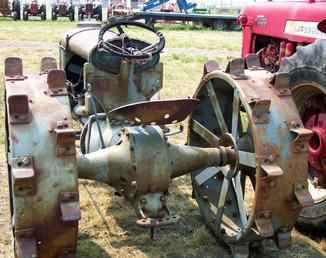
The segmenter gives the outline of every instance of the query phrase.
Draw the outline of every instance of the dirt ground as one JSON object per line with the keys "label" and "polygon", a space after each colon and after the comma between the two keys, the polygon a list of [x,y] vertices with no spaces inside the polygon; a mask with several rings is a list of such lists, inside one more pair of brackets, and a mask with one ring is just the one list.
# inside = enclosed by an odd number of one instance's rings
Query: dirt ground
{"label": "dirt ground", "polygon": [[[191,196],[190,178],[182,177],[173,183],[171,189],[171,197],[169,201],[171,210],[181,216],[181,221],[177,224],[157,231],[158,240],[154,241],[150,240],[149,232],[136,226],[134,211],[124,200],[114,195],[114,191],[106,185],[80,179],[80,189],[82,218],[80,222],[80,229],[78,247],[78,258],[126,258],[130,257],[143,258],[148,257],[153,258],[157,257],[178,258],[231,258],[230,253],[215,241],[214,237],[206,230],[199,214],[197,206]],[[256,258],[264,257],[269,258],[319,258],[326,257],[325,253],[321,248],[321,240],[315,241],[294,230],[293,235],[293,244],[291,248],[281,251],[277,249],[272,241],[264,241],[263,250],[253,251],[251,255]],[[6,163],[1,161],[0,170],[0,206],[0,258],[12,258],[12,240],[10,230],[8,192]],[[1,152],[1,160],[4,161],[4,152]]]}
{"label": "dirt ground", "polygon": [[[174,225],[157,231],[158,240],[152,242],[148,231],[138,227],[135,223],[136,217],[132,208],[120,197],[114,195],[114,190],[106,185],[80,179],[80,190],[82,217],[79,228],[78,257],[83,258],[124,258],[133,257],[140,258],[147,257],[154,258],[158,257],[181,258],[199,258],[210,257],[227,258],[231,257],[228,251],[216,242],[214,238],[206,229],[200,216],[196,202],[191,197],[191,185],[189,176],[184,176],[174,181],[171,187],[169,203],[172,212],[181,216],[180,222]],[[191,95],[196,87],[202,72],[202,64],[209,58],[218,58],[222,63],[231,57],[239,56],[241,37],[240,33],[233,35],[237,40],[237,47],[233,48],[220,47],[214,48],[209,44],[206,48],[202,45],[194,46],[190,52],[188,47],[181,44],[169,45],[163,56],[162,61],[166,68],[164,82],[166,88],[162,94],[167,97]],[[3,70],[3,62],[5,57],[12,55],[18,55],[24,58],[24,63],[27,72],[37,72],[40,55],[48,55],[57,57],[57,39],[45,40],[38,39],[34,41],[10,37],[12,30],[20,31],[19,25],[15,28],[6,27],[6,31],[2,31],[0,22],[0,69]],[[282,258],[313,258],[326,257],[326,244],[322,236],[312,239],[294,230],[293,235],[293,244],[291,248],[281,251],[277,249],[271,240],[265,241],[261,253],[253,253],[251,257]],[[0,205],[0,258],[11,258],[12,251],[10,247],[12,243],[10,229],[7,176],[3,138],[0,144]],[[211,33],[189,31],[193,36],[211,38],[218,37],[219,32]],[[167,30],[167,35],[186,35],[185,32]],[[30,26],[33,23],[27,23],[30,32],[41,31],[42,29]],[[2,122],[3,120],[3,103],[0,104]],[[63,27],[61,33],[66,27],[58,23],[58,27]],[[3,121],[0,128],[3,137]],[[3,78],[1,70],[0,80],[2,84]],[[3,96],[3,87],[1,87],[1,96]],[[54,22],[52,26],[56,26]]]}

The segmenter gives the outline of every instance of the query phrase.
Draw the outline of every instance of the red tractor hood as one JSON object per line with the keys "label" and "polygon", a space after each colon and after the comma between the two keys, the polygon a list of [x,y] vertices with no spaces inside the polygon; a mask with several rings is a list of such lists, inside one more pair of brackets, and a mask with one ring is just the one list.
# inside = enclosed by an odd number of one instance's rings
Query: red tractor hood
{"label": "red tractor hood", "polygon": [[317,26],[320,21],[326,17],[326,1],[314,2],[285,1],[283,2],[275,2],[251,4],[244,8],[239,16],[239,20],[243,27],[249,26],[254,34],[257,34],[280,38],[300,43],[311,43],[317,38],[326,38],[326,35],[318,30]]}

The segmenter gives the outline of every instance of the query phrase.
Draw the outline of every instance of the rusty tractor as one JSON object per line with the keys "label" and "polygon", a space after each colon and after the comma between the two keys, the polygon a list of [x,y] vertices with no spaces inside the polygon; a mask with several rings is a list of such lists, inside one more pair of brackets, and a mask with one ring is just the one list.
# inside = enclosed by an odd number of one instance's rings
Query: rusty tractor
{"label": "rusty tractor", "polygon": [[[307,181],[307,145],[312,132],[304,127],[288,87],[288,76],[284,74],[272,74],[257,66],[257,56],[250,56],[246,60],[236,59],[229,63],[226,73],[220,70],[215,62],[208,62],[204,68],[204,75],[193,98],[160,100],[157,93],[162,89],[163,66],[160,62],[160,53],[165,45],[165,38],[161,33],[141,23],[127,21],[118,21],[99,28],[79,28],[67,33],[60,43],[60,68],[53,58],[42,58],[40,74],[24,75],[22,60],[16,57],[7,58],[5,62],[5,89],[8,175],[10,190],[11,218],[16,258],[29,257],[54,258],[75,257],[78,232],[78,222],[81,217],[78,187],[78,178],[103,182],[115,188],[118,194],[124,197],[132,204],[138,217],[137,224],[150,230],[177,222],[178,216],[171,213],[167,205],[170,181],[185,174],[191,175],[194,194],[204,221],[218,239],[228,245],[234,257],[248,257],[249,245],[266,238],[272,238],[280,248],[285,248],[291,244],[291,230],[302,209],[312,204]],[[174,132],[168,130],[169,126],[185,120],[189,116],[187,144],[173,144],[169,138]],[[153,41],[149,42],[129,36],[129,31],[134,27],[153,33]],[[81,129],[72,126],[72,120],[78,121]]]}

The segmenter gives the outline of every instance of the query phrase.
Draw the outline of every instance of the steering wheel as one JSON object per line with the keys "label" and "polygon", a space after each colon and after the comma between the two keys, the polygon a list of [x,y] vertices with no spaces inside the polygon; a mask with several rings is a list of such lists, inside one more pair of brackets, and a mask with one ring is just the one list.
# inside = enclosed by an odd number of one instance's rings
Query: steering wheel
{"label": "steering wheel", "polygon": [[[165,39],[162,33],[144,24],[139,22],[129,21],[117,21],[103,26],[99,32],[98,47],[98,51],[104,51],[113,53],[118,56],[129,59],[150,59],[154,55],[160,53],[163,49],[165,45]],[[126,34],[122,27],[123,26],[129,26],[138,27],[149,31],[153,33],[157,36],[158,40],[156,43],[150,44],[143,41],[131,38]],[[117,36],[113,37],[112,39],[104,40],[104,34],[108,31],[113,32],[112,29],[115,28],[118,30]]]}

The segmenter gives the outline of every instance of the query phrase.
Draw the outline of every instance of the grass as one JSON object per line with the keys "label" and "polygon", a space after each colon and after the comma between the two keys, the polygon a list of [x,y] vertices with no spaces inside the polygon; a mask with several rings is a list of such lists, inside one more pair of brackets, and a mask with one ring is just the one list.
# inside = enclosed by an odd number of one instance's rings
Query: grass
{"label": "grass", "polygon": [[[82,258],[91,257],[97,258],[120,257],[134,257],[138,258],[147,257],[167,257],[171,258],[194,257],[230,257],[223,248],[218,245],[212,236],[203,225],[196,203],[191,197],[192,192],[190,179],[187,175],[174,181],[171,186],[170,191],[169,206],[172,212],[181,216],[180,223],[157,231],[160,240],[153,242],[149,240],[149,232],[136,226],[134,222],[136,218],[132,207],[122,199],[114,195],[113,189],[103,184],[82,180],[80,182],[80,191],[82,215],[78,246],[78,257]],[[191,96],[195,90],[201,77],[204,63],[209,59],[217,60],[224,68],[228,60],[240,55],[241,36],[240,32],[220,32],[194,29],[189,26],[174,25],[170,27],[166,25],[160,25],[160,29],[167,38],[167,49],[174,49],[163,54],[161,60],[164,64],[164,87],[162,91],[162,98]],[[4,59],[9,56],[19,56],[24,59],[24,73],[36,73],[39,69],[39,63],[42,56],[49,56],[58,57],[58,51],[54,45],[62,36],[66,30],[73,28],[75,24],[63,21],[53,22],[40,22],[36,21],[24,22],[13,22],[9,20],[1,19],[0,24],[0,66],[3,70]],[[294,246],[287,251],[279,251],[268,240],[265,245],[266,251],[263,257],[302,258],[312,258],[325,257],[321,250],[323,245],[313,241],[297,232],[294,232]],[[0,256],[9,244],[8,240],[4,240],[0,238]],[[34,42],[33,48],[17,47],[17,42],[23,47],[26,40]],[[4,123],[0,123],[1,146],[3,150],[4,132]],[[5,175],[0,182],[1,192],[6,192],[6,184]],[[12,43],[11,47],[1,48],[1,40],[8,40]],[[2,122],[4,117],[4,104],[0,102],[1,116]],[[51,43],[47,48],[40,47],[39,41]],[[0,217],[7,213],[0,210]],[[3,86],[3,76],[1,72],[0,79]],[[0,94],[3,98],[3,87],[1,87]],[[4,257],[9,257],[4,253]]]}
{"label": "grass", "polygon": [[[173,29],[167,29],[169,25],[159,25],[158,29],[163,31],[167,41],[167,48],[182,48],[208,50],[217,50],[224,49],[230,51],[240,51],[240,45],[241,39],[239,32],[221,32],[217,33],[209,29],[200,30],[191,28],[193,27],[187,25],[185,30],[182,30],[183,25],[175,25]],[[57,43],[66,31],[76,26],[76,24],[65,20],[61,20],[55,23],[46,21],[43,22],[39,21],[24,21],[14,22],[3,18],[0,22],[0,40],[26,40],[52,42]],[[178,31],[178,36],[174,33]]]}

